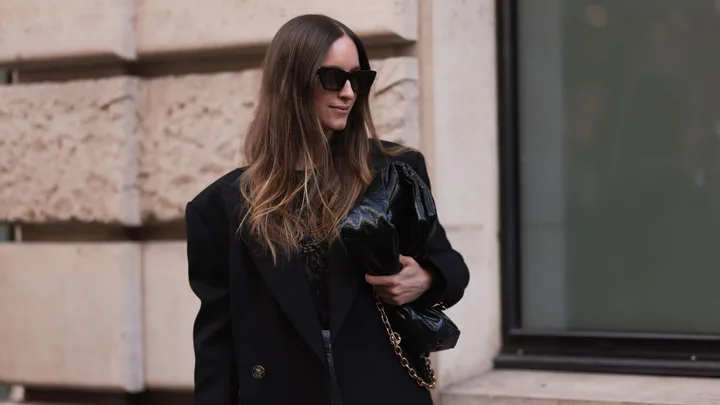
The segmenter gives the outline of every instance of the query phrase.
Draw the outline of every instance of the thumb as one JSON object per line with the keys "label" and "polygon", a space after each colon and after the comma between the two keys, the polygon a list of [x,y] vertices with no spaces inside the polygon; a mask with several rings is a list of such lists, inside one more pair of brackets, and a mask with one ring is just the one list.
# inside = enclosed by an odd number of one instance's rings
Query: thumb
{"label": "thumb", "polygon": [[406,267],[413,265],[415,262],[415,261],[412,257],[400,255],[400,257],[399,261],[401,265],[403,268]]}

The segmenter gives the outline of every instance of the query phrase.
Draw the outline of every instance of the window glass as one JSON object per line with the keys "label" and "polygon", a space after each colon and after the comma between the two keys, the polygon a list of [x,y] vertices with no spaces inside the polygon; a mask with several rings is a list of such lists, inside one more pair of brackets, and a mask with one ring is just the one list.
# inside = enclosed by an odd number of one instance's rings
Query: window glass
{"label": "window glass", "polygon": [[720,1],[710,0],[518,0],[519,116],[520,156],[522,327],[544,329],[720,334],[720,317],[715,309],[720,307],[720,87]]}

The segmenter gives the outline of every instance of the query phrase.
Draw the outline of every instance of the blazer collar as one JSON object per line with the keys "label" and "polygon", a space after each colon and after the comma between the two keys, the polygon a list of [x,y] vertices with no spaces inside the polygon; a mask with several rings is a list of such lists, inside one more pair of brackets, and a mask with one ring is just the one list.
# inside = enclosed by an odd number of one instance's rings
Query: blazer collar
{"label": "blazer collar", "polygon": [[391,160],[389,156],[381,152],[379,148],[371,141],[370,159],[369,163],[371,170],[376,171],[380,170],[383,167],[390,163]]}
{"label": "blazer collar", "polygon": [[245,238],[252,259],[260,275],[268,287],[270,292],[299,334],[310,347],[322,363],[326,364],[325,354],[320,325],[304,270],[304,265],[299,254],[274,264],[269,253],[253,239]]}

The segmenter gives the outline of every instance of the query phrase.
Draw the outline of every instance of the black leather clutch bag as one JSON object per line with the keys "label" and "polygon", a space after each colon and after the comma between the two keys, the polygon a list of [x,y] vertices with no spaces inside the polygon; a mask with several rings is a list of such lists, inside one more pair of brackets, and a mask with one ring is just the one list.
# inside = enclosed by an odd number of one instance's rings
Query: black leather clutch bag
{"label": "black leather clutch bag", "polygon": [[[437,226],[437,215],[435,203],[429,188],[411,166],[401,162],[391,162],[380,170],[359,201],[350,212],[341,229],[341,239],[350,256],[363,267],[369,275],[392,275],[400,272],[399,255],[410,256],[420,261],[424,246],[433,234]],[[439,306],[429,307],[411,303],[392,307],[393,329],[408,350],[421,356],[455,347],[461,332]]]}

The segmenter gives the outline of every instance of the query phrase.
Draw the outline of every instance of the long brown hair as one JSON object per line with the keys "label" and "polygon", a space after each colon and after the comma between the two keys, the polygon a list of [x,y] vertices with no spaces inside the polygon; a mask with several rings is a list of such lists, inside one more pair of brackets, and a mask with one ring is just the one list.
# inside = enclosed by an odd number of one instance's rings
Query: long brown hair
{"label": "long brown hair", "polygon": [[329,135],[324,131],[316,114],[313,96],[316,73],[331,45],[339,38],[347,35],[356,44],[361,69],[371,69],[363,44],[356,34],[342,23],[324,15],[303,15],[290,20],[281,27],[271,42],[264,59],[259,104],[244,143],[245,158],[248,165],[240,180],[240,191],[247,205],[240,222],[271,254],[274,260],[298,250],[300,239],[308,236],[320,242],[331,242],[338,237],[340,224],[357,198],[371,180],[370,156],[370,139],[382,151],[371,117],[367,93],[358,93],[356,101],[349,115],[346,128]]}

